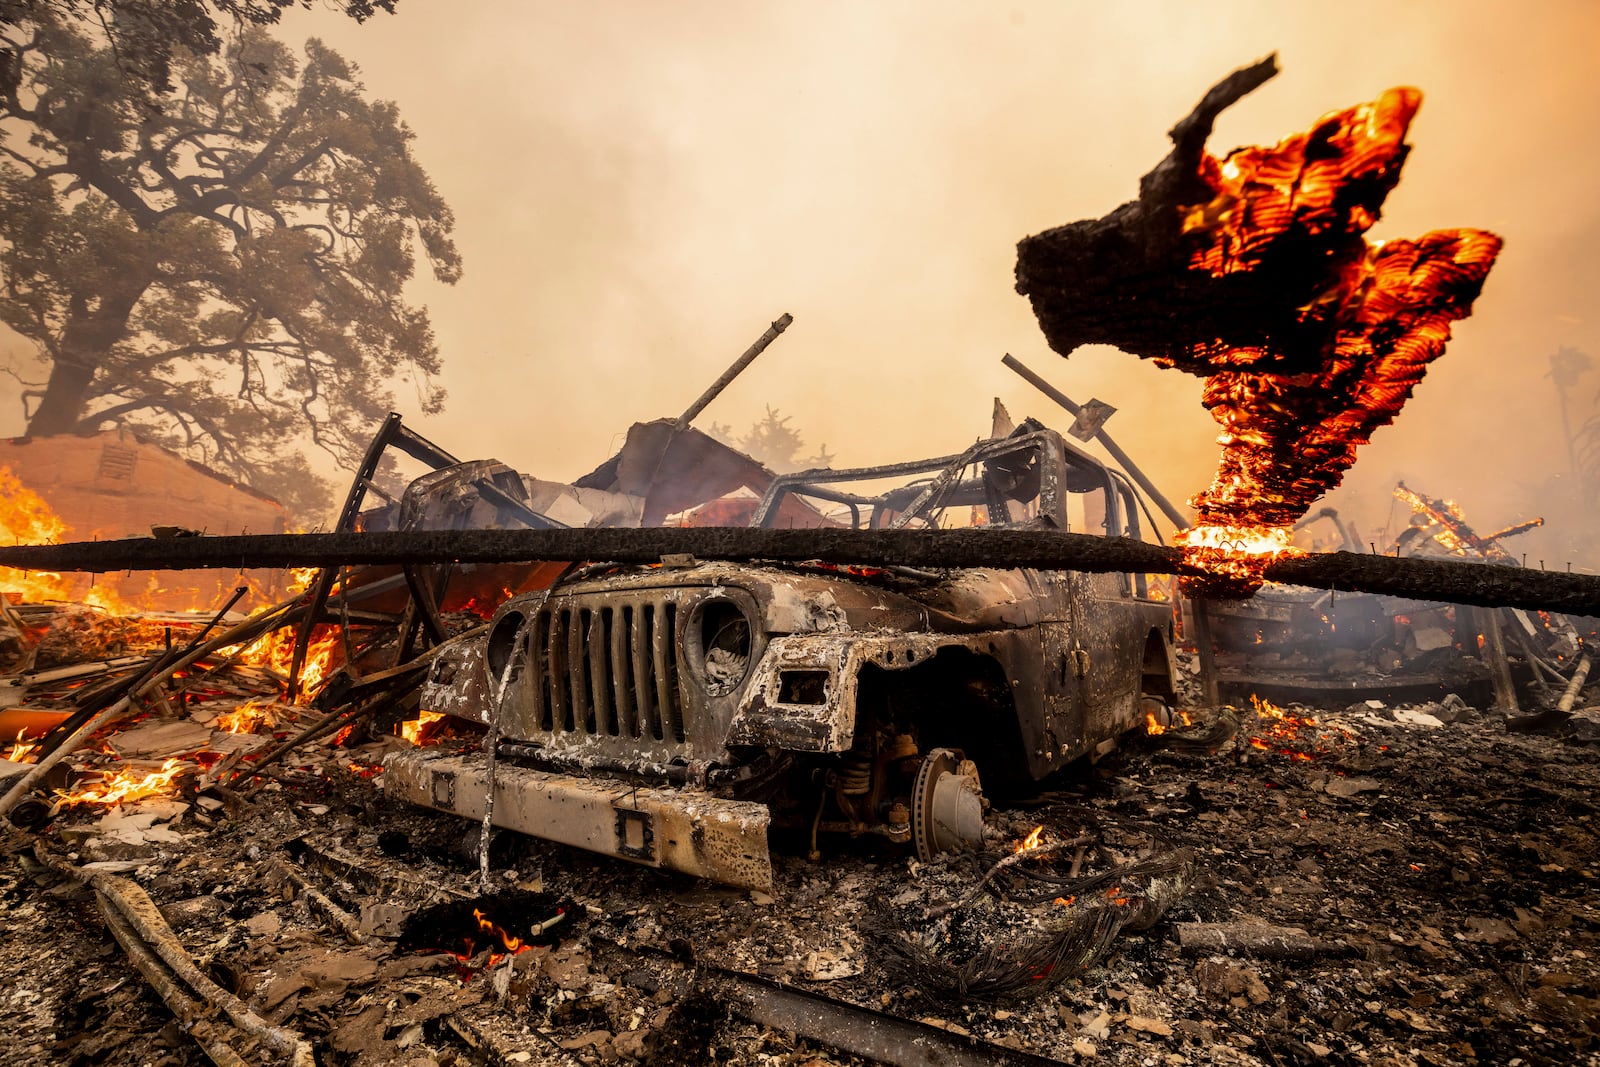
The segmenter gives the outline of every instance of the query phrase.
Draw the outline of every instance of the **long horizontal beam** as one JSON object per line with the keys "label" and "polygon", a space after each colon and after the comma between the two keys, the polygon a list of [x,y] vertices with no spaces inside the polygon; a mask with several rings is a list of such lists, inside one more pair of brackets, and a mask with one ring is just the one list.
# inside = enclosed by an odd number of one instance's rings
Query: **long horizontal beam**
{"label": "long horizontal beam", "polygon": [[[260,535],[106,541],[0,547],[0,566],[36,571],[92,572],[459,563],[508,563],[543,560],[655,563],[665,555],[686,554],[699,559],[801,561],[926,568],[1054,568],[1096,572],[1136,572],[1202,575],[1176,548],[1082,534],[976,528],[945,530],[760,529],[736,527],[437,531]],[[1274,582],[1474,605],[1516,607],[1589,616],[1600,615],[1600,575],[1465,562],[1336,552],[1281,558],[1268,565],[1264,576]]]}

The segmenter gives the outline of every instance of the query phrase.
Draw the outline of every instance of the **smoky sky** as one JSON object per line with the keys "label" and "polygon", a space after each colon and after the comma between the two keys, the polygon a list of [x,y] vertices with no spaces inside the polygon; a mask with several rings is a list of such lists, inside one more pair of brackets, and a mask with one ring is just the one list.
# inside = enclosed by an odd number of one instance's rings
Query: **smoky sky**
{"label": "smoky sky", "polygon": [[[699,419],[745,429],[771,404],[846,465],[953,452],[988,432],[992,400],[1064,426],[1054,406],[999,364],[1014,353],[1080,402],[1096,396],[1120,408],[1107,428],[1175,500],[1204,489],[1216,464],[1216,426],[1198,404],[1200,380],[1106,349],[1083,349],[1066,361],[1049,351],[1012,279],[1016,240],[1047,227],[1103,213],[1136,195],[1138,178],[1167,152],[1166,131],[1225,73],[1276,51],[1283,73],[1223,115],[1209,148],[1271,142],[1396,84],[1424,90],[1405,174],[1372,238],[1401,237],[1458,225],[1494,229],[1507,243],[1482,296],[1395,425],[1379,430],[1336,495],[1381,524],[1395,478],[1459,502],[1487,528],[1534,513],[1567,463],[1547,357],[1563,344],[1600,356],[1600,204],[1592,194],[1600,164],[1592,117],[1600,111],[1600,5],[1585,2],[1105,3],[568,3],[411,0],[360,27],[332,10],[291,11],[277,32],[294,45],[316,35],[357,64],[370,96],[394,100],[416,135],[415,152],[453,209],[467,273],[453,289],[419,278],[410,295],[430,307],[445,361],[446,413],[416,426],[460,456],[498,458],[542,478],[571,479],[599,463],[632,421],[678,415],[776,316],[791,311],[795,325]],[[398,382],[401,411],[416,408],[415,389]]]}

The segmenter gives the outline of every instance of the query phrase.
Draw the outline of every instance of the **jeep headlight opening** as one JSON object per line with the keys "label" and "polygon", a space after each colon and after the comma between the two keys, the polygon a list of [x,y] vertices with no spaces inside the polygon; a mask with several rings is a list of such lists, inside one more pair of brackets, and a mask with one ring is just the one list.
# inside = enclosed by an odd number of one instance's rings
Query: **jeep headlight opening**
{"label": "jeep headlight opening", "polygon": [[751,621],[745,609],[731,597],[713,596],[701,600],[693,610],[686,633],[691,663],[710,696],[725,696],[733,692],[747,677],[751,668],[754,643]]}
{"label": "jeep headlight opening", "polygon": [[[528,617],[520,610],[512,609],[503,612],[493,625],[486,643],[486,662],[491,686],[498,686],[505,675],[507,666],[518,651],[515,646],[519,632],[521,632]],[[520,661],[513,669],[512,680],[522,671]]]}

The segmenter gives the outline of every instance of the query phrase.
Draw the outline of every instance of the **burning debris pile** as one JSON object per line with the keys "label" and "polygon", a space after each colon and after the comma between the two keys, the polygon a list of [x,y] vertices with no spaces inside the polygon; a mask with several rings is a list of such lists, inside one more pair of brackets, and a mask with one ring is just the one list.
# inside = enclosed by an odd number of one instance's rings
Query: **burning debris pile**
{"label": "burning debris pile", "polygon": [[[299,576],[303,592],[254,614],[123,614],[59,604],[7,604],[15,640],[0,724],[15,726],[5,789],[27,800],[0,838],[7,909],[0,973],[32,1005],[17,1044],[19,1063],[98,1062],[123,1050],[141,1062],[429,1063],[906,1063],[907,1048],[953,1061],[1010,1064],[1077,1061],[1377,1062],[1418,1049],[1428,1062],[1498,1061],[1513,1047],[1530,1064],[1599,1046],[1590,1008],[1600,997],[1600,924],[1583,855],[1594,847],[1585,798],[1599,785],[1585,744],[1600,737],[1591,686],[1562,738],[1505,733],[1494,716],[1358,705],[1342,713],[1259,700],[1222,711],[1157,707],[1167,729],[983,813],[957,774],[916,776],[925,803],[967,820],[976,845],[916,859],[870,835],[819,863],[800,846],[775,856],[768,890],[738,891],[479,826],[399,800],[385,756],[473,756],[493,726],[422,706],[418,686],[464,668],[439,642],[476,630],[504,597],[562,579],[566,564],[505,567],[339,568]],[[359,516],[375,526],[518,521],[526,511],[665,519],[727,494],[746,501],[761,472],[728,459],[711,471],[702,440],[647,426],[594,490],[542,489],[493,465],[446,465],[407,501]],[[690,491],[628,480],[678,450],[702,485]],[[618,824],[650,790],[617,787]],[[702,644],[709,669],[722,647],[717,629]],[[1545,768],[1537,791],[1522,778],[1525,766]]]}
{"label": "burning debris pile", "polygon": [[[1412,598],[1322,591],[1291,586],[1268,586],[1246,601],[1214,601],[1210,606],[1220,691],[1237,700],[1254,691],[1279,699],[1325,701],[1378,699],[1438,703],[1453,694],[1508,712],[1539,709],[1554,714],[1570,711],[1586,676],[1598,620],[1552,612],[1504,608],[1473,608]],[[1542,524],[1542,519],[1527,520],[1486,535],[1477,533],[1458,505],[1399,484],[1393,495],[1410,510],[1410,517],[1395,535],[1370,547],[1386,555],[1419,559],[1459,559],[1500,567],[1520,567],[1523,561],[1506,547],[1505,540]],[[1359,548],[1353,532],[1335,510],[1326,507],[1296,525],[1307,534],[1326,519],[1346,549]]]}
{"label": "burning debris pile", "polygon": [[1220,160],[1204,151],[1216,115],[1278,72],[1271,57],[1224,80],[1171,133],[1174,151],[1141,180],[1140,198],[1099,219],[1072,223],[1023,240],[1018,246],[1017,289],[1029,297],[1051,347],[1065,356],[1086,343],[1104,343],[1206,378],[1201,400],[1221,425],[1222,458],[1212,485],[1193,499],[1201,520],[1185,537],[1196,561],[1216,572],[1216,580],[1190,580],[1191,593],[1239,594],[1260,585],[1260,564],[1289,548],[1289,526],[1340,480],[1373,430],[1392,421],[1450,337],[1450,322],[1467,316],[1500,249],[1500,237],[1471,229],[1435,231],[1415,240],[1365,241],[1410,149],[1403,139],[1422,98],[1414,88],[1391,89],[1375,101],[1324,116],[1313,129],[1269,147],[1238,148]]}

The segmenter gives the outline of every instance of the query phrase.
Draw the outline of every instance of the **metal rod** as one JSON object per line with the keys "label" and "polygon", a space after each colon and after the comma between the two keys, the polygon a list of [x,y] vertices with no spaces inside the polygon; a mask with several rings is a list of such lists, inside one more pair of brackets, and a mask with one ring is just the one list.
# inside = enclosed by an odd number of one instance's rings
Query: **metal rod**
{"label": "metal rod", "polygon": [[751,363],[793,322],[792,314],[784,313],[780,318],[771,323],[770,327],[674,422],[677,429],[684,429]]}
{"label": "metal rod", "polygon": [[[1193,525],[1193,519],[1187,517],[1161,493],[1155,485],[1103,429],[1096,430],[1095,437],[1112,457],[1162,511],[1178,531]],[[1011,355],[1005,354],[1002,361],[1007,366],[1076,418],[1081,413],[1081,407]]]}

